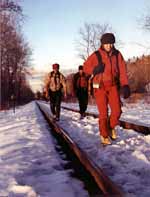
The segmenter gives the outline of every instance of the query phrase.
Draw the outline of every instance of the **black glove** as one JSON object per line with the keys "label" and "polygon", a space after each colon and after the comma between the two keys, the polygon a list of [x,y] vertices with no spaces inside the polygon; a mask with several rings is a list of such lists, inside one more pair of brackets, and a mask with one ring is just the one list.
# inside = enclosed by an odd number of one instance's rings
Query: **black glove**
{"label": "black glove", "polygon": [[96,66],[93,70],[93,75],[95,76],[97,74],[103,73],[104,72],[104,68],[105,68],[104,64],[100,64]]}
{"label": "black glove", "polygon": [[128,85],[124,85],[122,88],[123,98],[125,99],[129,98],[130,94],[130,89]]}

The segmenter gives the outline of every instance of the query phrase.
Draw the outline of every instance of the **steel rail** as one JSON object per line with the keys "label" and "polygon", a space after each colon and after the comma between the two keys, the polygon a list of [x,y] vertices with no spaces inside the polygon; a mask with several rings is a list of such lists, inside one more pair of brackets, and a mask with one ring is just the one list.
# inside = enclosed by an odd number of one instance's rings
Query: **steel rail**
{"label": "steel rail", "polygon": [[109,196],[122,197],[123,195],[120,187],[116,186],[115,184],[106,174],[94,161],[90,159],[86,153],[82,150],[81,149],[67,133],[63,128],[60,128],[58,124],[54,121],[53,120],[48,111],[44,110],[41,103],[40,105],[39,101],[37,104],[39,107],[39,108],[43,114],[46,118],[48,122],[52,125],[54,130],[66,141],[69,146],[71,151],[73,151],[79,160],[86,169],[91,175],[94,179],[101,191],[103,192],[104,196]]}
{"label": "steel rail", "polygon": [[[121,126],[126,129],[131,129],[135,130],[135,131],[143,134],[146,135],[150,134],[150,127],[140,125],[130,122],[122,120],[120,120],[120,126]],[[60,107],[66,110],[68,110],[79,113],[79,110],[70,108],[68,107],[62,106]],[[98,115],[93,113],[88,112],[84,113],[89,116],[93,116],[94,118],[98,118]]]}

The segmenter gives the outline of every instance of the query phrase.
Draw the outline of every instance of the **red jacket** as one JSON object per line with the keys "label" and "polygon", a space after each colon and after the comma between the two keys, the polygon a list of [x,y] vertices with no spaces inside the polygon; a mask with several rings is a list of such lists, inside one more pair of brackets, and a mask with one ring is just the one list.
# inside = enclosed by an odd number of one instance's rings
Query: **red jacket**
{"label": "red jacket", "polygon": [[86,75],[85,74],[84,72],[81,76],[78,71],[74,76],[74,82],[73,86],[74,84],[74,89],[83,88],[88,88],[88,79]]}
{"label": "red jacket", "polygon": [[[101,48],[100,47],[98,51],[100,52],[102,59],[102,61],[105,67],[104,72],[96,75],[95,76],[93,79],[93,83],[103,84],[105,86],[110,86],[114,85],[114,78],[118,78],[121,86],[129,84],[128,83],[128,79],[126,69],[126,65],[122,55],[119,51],[114,48],[113,47],[112,53],[109,57],[108,53],[103,49]],[[86,74],[90,75],[93,73],[93,69],[98,65],[98,61],[97,57],[95,53],[94,53],[88,57],[88,59],[84,62],[83,69]],[[117,64],[117,56],[118,58],[118,67]],[[114,54],[119,53],[116,55]]]}

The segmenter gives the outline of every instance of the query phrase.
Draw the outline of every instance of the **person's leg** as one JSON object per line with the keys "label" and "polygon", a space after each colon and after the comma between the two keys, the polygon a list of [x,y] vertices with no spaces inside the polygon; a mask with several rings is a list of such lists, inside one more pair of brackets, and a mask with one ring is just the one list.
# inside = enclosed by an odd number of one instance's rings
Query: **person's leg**
{"label": "person's leg", "polygon": [[119,125],[119,120],[121,113],[121,109],[120,96],[116,86],[112,86],[109,92],[109,103],[111,111],[110,118],[110,128],[112,129],[117,125]]}
{"label": "person's leg", "polygon": [[106,91],[102,88],[100,89],[94,89],[94,94],[96,101],[99,113],[99,123],[100,135],[104,137],[105,138],[107,138],[109,136],[108,125],[108,100]]}
{"label": "person's leg", "polygon": [[50,108],[53,115],[56,115],[55,106],[55,92],[50,91],[49,93],[50,99]]}
{"label": "person's leg", "polygon": [[56,119],[59,120],[60,116],[60,111],[61,103],[62,95],[61,91],[57,91],[56,94],[56,101],[55,99],[56,105]]}
{"label": "person's leg", "polygon": [[77,95],[77,97],[79,105],[79,110],[81,116],[82,114],[82,91],[80,90],[78,90]]}
{"label": "person's leg", "polygon": [[83,111],[82,106],[82,100],[81,95],[79,98],[78,96],[79,108],[80,115],[82,115]]}
{"label": "person's leg", "polygon": [[85,116],[85,112],[87,108],[88,100],[88,94],[87,90],[83,89],[81,89],[80,94],[79,100],[80,112],[81,116],[85,117],[83,116]]}
{"label": "person's leg", "polygon": [[82,105],[83,111],[83,115],[85,115],[85,111],[87,110],[88,102],[88,92],[85,90],[83,94],[83,100]]}

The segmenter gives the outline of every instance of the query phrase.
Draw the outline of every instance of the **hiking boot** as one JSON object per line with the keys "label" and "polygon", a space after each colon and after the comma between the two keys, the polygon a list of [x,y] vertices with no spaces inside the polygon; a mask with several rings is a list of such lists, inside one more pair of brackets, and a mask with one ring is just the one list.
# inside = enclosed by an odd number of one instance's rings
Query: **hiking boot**
{"label": "hiking boot", "polygon": [[81,115],[84,117],[86,117],[86,113],[85,112]]}
{"label": "hiking boot", "polygon": [[105,137],[105,138],[102,136],[100,136],[101,140],[101,143],[104,145],[111,145],[111,141],[110,141],[109,137]]}
{"label": "hiking boot", "polygon": [[80,120],[84,119],[84,116],[82,115],[80,115]]}
{"label": "hiking boot", "polygon": [[115,129],[111,129],[110,132],[110,136],[112,140],[116,140],[117,139],[117,135]]}

